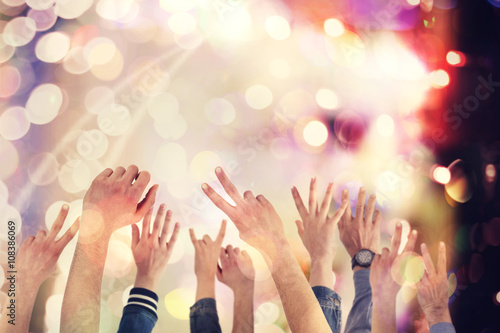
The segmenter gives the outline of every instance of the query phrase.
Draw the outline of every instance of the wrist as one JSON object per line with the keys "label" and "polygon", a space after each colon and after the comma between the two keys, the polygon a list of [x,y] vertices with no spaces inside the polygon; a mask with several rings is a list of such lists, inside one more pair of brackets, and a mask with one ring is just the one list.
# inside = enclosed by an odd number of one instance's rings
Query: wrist
{"label": "wrist", "polygon": [[254,294],[254,284],[252,283],[251,285],[242,286],[242,287],[233,289],[234,297],[237,298],[253,298]]}
{"label": "wrist", "polygon": [[435,324],[442,322],[447,322],[451,323],[451,318],[447,304],[441,304],[439,305],[431,305],[424,307],[423,306],[423,311],[426,317],[430,327]]}
{"label": "wrist", "polygon": [[152,291],[156,291],[158,283],[158,279],[155,277],[145,274],[138,272],[136,278],[134,285],[134,287],[147,289]]}

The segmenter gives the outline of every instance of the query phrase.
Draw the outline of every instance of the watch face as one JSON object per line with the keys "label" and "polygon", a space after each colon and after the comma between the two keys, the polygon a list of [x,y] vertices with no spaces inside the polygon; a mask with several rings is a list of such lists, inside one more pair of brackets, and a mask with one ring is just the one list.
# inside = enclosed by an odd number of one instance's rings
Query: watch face
{"label": "watch face", "polygon": [[362,250],[357,253],[356,258],[357,262],[361,265],[369,265],[371,262],[373,258],[373,254],[370,251],[366,250]]}

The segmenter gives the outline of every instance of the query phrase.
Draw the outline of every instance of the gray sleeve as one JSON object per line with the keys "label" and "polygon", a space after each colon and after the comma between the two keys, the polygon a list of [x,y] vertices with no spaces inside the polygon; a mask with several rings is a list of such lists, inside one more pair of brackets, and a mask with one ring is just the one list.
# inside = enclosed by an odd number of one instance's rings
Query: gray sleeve
{"label": "gray sleeve", "polygon": [[453,324],[451,323],[445,322],[441,322],[431,326],[430,329],[429,333],[454,333],[456,332]]}
{"label": "gray sleeve", "polygon": [[367,333],[371,332],[372,312],[372,294],[369,279],[370,273],[370,269],[361,269],[354,273],[355,296],[351,310],[349,313],[346,323],[345,333],[353,332],[360,333]]}

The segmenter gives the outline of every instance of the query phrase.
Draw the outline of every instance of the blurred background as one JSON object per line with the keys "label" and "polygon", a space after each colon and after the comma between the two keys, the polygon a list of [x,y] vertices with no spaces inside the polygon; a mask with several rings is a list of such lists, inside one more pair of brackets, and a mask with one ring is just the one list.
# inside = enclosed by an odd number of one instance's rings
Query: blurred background
{"label": "blurred background", "polygon": [[[247,189],[270,198],[281,216],[290,242],[306,276],[310,261],[297,233],[294,221],[299,218],[289,189],[294,185],[306,197],[311,176],[318,177],[319,191],[324,192],[329,181],[334,181],[336,207],[343,188],[349,189],[353,205],[361,184],[377,196],[377,207],[383,212],[382,246],[389,245],[396,221],[419,231],[419,241],[428,243],[435,260],[439,239],[447,244],[450,306],[457,332],[500,332],[500,217],[498,173],[500,162],[500,1],[496,0],[127,0],[0,0],[0,215],[1,219],[0,282],[0,304],[5,303],[6,237],[8,220],[16,221],[18,243],[41,228],[50,228],[63,202],[71,209],[64,230],[81,214],[83,195],[94,177],[104,168],[135,164],[153,174],[151,184],[161,185],[156,203],[165,202],[182,226],[180,237],[160,284],[159,320],[154,332],[189,332],[189,307],[193,304],[196,286],[192,247],[187,230],[194,225],[197,235],[216,234],[224,215],[205,198],[199,186],[205,181],[219,189],[213,169],[221,164],[241,192]],[[101,332],[116,331],[136,270],[130,249],[131,227],[116,232],[110,244],[102,292]],[[248,249],[257,268],[255,306],[256,333],[290,332],[271,276],[259,254],[242,242],[231,222],[224,243]],[[41,286],[32,318],[31,332],[59,332],[60,307],[76,241],[72,241],[60,256],[57,273]],[[415,288],[423,273],[422,262],[416,252],[399,268],[406,280],[398,299],[398,330],[414,333],[414,321],[420,317]],[[333,268],[345,323],[354,295],[350,257],[339,242]],[[232,290],[217,283],[217,303],[223,331],[232,330]]]}

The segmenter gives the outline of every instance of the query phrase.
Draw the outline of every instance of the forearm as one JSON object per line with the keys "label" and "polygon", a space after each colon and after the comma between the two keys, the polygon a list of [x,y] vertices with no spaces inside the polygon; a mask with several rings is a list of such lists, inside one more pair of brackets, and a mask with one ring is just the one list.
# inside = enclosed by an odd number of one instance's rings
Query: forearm
{"label": "forearm", "polygon": [[67,284],[63,300],[61,315],[61,332],[99,332],[101,288],[104,266],[107,253],[109,238],[106,238],[90,243],[78,241],[70,270]]}
{"label": "forearm", "polygon": [[280,255],[271,264],[271,273],[279,293],[288,322],[292,332],[332,332],[308,282],[295,259],[288,243],[284,242],[280,249]]}
{"label": "forearm", "polygon": [[369,281],[370,269],[359,269],[354,272],[355,297],[346,322],[345,331],[346,333],[353,332],[371,332],[372,306],[372,295],[370,283]]}
{"label": "forearm", "polygon": [[372,333],[397,333],[396,320],[396,296],[391,297],[379,297],[373,296],[372,323]]}
{"label": "forearm", "polygon": [[8,297],[3,307],[0,325],[0,332],[24,333],[29,331],[30,320],[37,293],[39,288],[39,283],[26,285],[21,280],[17,284],[15,293],[11,293],[11,297]]}
{"label": "forearm", "polygon": [[152,291],[156,291],[158,283],[158,278],[157,276],[153,274],[145,273],[138,271],[136,277],[136,279],[134,285],[135,288],[142,288],[147,289]]}
{"label": "forearm", "polygon": [[211,298],[215,299],[215,273],[214,276],[201,276],[197,277],[196,301],[206,298]]}
{"label": "forearm", "polygon": [[237,292],[235,292],[234,297],[233,330],[232,328],[233,333],[254,333],[254,316],[253,309],[254,289],[253,285],[247,289]]}
{"label": "forearm", "polygon": [[312,259],[311,262],[310,272],[309,283],[311,287],[318,286],[323,286],[328,288],[334,291],[334,276],[332,270],[331,260],[316,260]]}

